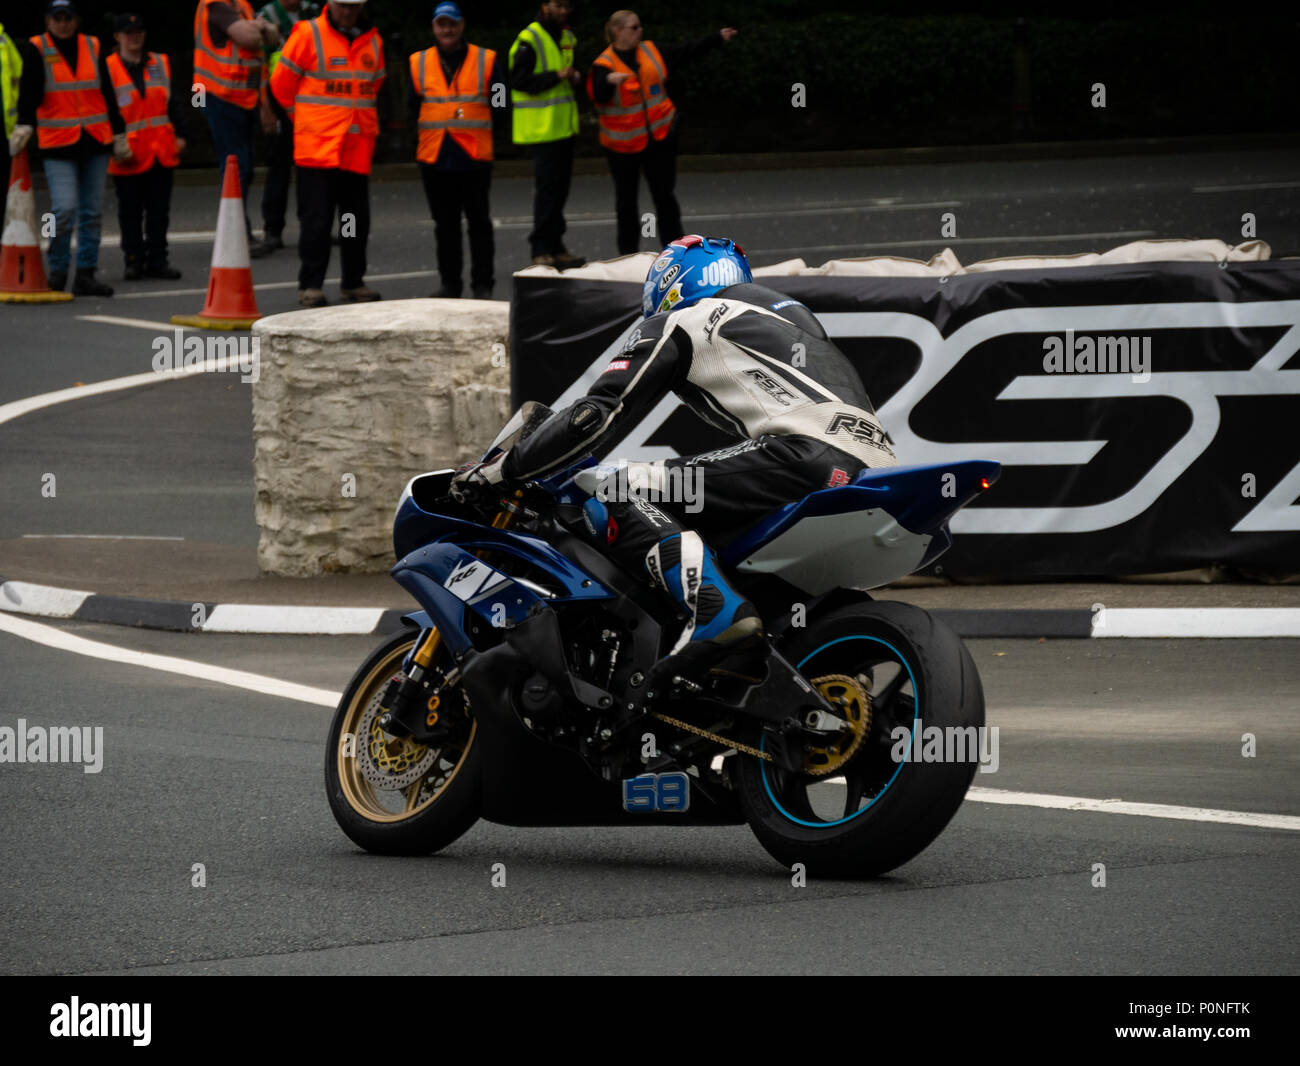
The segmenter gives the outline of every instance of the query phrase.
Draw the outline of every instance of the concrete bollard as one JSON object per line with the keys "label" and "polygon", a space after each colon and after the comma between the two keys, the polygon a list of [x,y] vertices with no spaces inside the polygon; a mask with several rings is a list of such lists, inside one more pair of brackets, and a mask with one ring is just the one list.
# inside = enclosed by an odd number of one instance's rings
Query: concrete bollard
{"label": "concrete bollard", "polygon": [[406,481],[417,472],[455,466],[479,456],[509,416],[508,302],[498,301],[419,299],[343,306],[281,314],[259,320],[252,329],[260,350],[260,374],[253,386],[254,471],[261,571],[279,576],[308,576],[339,572],[383,572],[393,565],[391,526],[394,505]]}

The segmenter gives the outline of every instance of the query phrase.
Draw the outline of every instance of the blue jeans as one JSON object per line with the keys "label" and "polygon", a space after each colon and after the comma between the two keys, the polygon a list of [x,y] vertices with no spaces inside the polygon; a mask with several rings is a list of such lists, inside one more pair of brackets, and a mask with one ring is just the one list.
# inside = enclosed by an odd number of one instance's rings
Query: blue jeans
{"label": "blue jeans", "polygon": [[219,171],[224,174],[227,156],[233,155],[237,157],[246,229],[251,235],[251,223],[248,216],[247,203],[253,178],[255,136],[258,126],[258,111],[256,107],[245,110],[217,97],[209,92],[202,110],[211,130]]}
{"label": "blue jeans", "polygon": [[77,270],[94,270],[97,266],[101,238],[103,202],[109,158],[108,153],[97,153],[78,160],[44,158],[43,164],[51,199],[51,209],[55,219],[55,227],[47,255],[48,272],[66,274],[69,268],[71,243],[74,227],[77,233]]}

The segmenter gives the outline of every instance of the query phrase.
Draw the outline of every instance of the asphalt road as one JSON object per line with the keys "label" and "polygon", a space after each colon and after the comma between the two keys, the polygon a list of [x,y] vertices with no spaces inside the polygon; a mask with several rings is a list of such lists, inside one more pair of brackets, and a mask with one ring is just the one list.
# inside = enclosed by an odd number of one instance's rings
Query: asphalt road
{"label": "asphalt road", "polygon": [[[104,768],[4,764],[0,770],[0,970],[12,973],[150,972],[999,973],[1295,973],[1300,967],[1300,858],[1295,831],[969,801],[931,848],[886,879],[796,887],[746,829],[515,830],[481,823],[441,856],[411,860],[375,859],[356,850],[332,822],[320,780],[328,709],[57,650],[0,631],[0,724],[103,726]],[[687,224],[739,238],[757,264],[873,253],[927,258],[950,245],[962,259],[1101,250],[1140,237],[1217,237],[1239,243],[1244,212],[1278,254],[1300,250],[1300,152],[1252,153],[681,176]],[[973,642],[1001,747],[998,773],[977,775],[976,787],[1287,815],[1300,815],[1300,641]],[[0,425],[0,542],[41,533],[162,536],[221,546],[253,543],[249,387],[228,374],[58,404]],[[169,315],[200,307],[217,205],[214,188],[179,188],[172,216],[180,283],[120,283],[117,298],[41,306],[0,305],[0,404],[74,385],[146,372]],[[372,643],[362,638],[223,637],[54,624],[92,639],[339,690]],[[417,184],[375,184],[370,282],[391,298],[427,295],[435,285],[431,224]],[[609,181],[580,176],[571,199],[570,248],[588,255],[613,254]],[[499,296],[508,296],[508,269],[526,264],[530,182],[497,181]],[[293,309],[297,257],[289,250],[254,265],[264,313]],[[118,251],[106,246],[101,260],[109,282],[120,282]],[[193,863],[206,865],[207,888],[191,888]],[[1257,757],[1241,757],[1242,734],[1257,736]],[[940,236],[943,213],[956,215],[957,237]],[[495,862],[507,864],[506,888],[490,885]],[[1108,887],[1093,888],[1093,864],[1106,864]],[[57,495],[41,495],[44,473],[57,474]]]}
{"label": "asphalt road", "polygon": [[[320,774],[330,710],[142,668],[83,658],[0,633],[1,724],[103,726],[103,765],[98,775],[67,765],[6,765],[1,776],[0,969],[10,973],[881,973],[1280,974],[1300,971],[1300,836],[1294,831],[968,801],[933,846],[885,879],[794,885],[745,828],[514,829],[481,823],[439,856],[413,859],[377,858],[357,850],[332,823]],[[1300,641],[1275,641],[971,642],[1001,746],[997,773],[976,775],[976,787],[1300,815],[1300,697],[1294,681]],[[370,646],[368,639],[197,636],[73,625],[55,627],[104,642],[340,689]],[[1257,736],[1257,757],[1240,754],[1245,731]],[[204,863],[207,887],[192,887],[194,863]],[[1107,887],[1093,887],[1095,863],[1106,865]],[[505,887],[490,883],[495,863],[505,863]]]}

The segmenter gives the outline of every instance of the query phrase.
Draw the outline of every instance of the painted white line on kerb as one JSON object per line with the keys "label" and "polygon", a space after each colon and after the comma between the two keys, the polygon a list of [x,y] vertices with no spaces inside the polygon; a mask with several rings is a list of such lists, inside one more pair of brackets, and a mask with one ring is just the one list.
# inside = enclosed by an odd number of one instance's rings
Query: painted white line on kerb
{"label": "painted white line on kerb", "polygon": [[45,646],[123,665],[135,666],[231,686],[268,695],[332,708],[338,705],[341,693],[284,681],[280,679],[152,653],[145,653],[84,638],[47,625],[0,613],[0,630]]}
{"label": "painted white line on kerb", "polygon": [[328,635],[370,635],[384,614],[384,608],[363,608],[222,604],[215,607],[205,623],[200,628],[205,632],[313,634]]}
{"label": "painted white line on kerb", "polygon": [[1125,801],[1121,799],[1098,799],[970,787],[966,798],[977,802],[1031,806],[1044,808],[1229,824],[1271,829],[1300,830],[1300,816],[1222,810]]}
{"label": "painted white line on kerb", "polygon": [[0,610],[49,617],[71,617],[93,593],[89,591],[67,589],[28,583],[20,581],[7,581],[0,585]]}
{"label": "painted white line on kerb", "polygon": [[1300,608],[1217,608],[1105,608],[1093,613],[1091,635],[1095,638],[1263,638],[1300,637]]}

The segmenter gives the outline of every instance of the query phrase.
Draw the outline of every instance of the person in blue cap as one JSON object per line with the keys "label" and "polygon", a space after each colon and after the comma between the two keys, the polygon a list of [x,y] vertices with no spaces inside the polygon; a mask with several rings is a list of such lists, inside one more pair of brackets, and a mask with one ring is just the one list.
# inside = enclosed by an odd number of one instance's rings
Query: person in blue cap
{"label": "person in blue cap", "polygon": [[503,134],[506,117],[504,78],[497,52],[466,42],[464,17],[458,4],[444,0],[433,11],[434,46],[409,56],[409,123],[418,131],[417,160],[434,227],[441,286],[432,296],[444,298],[459,298],[463,292],[462,213],[467,223],[471,259],[470,282],[475,299],[491,299],[494,285],[494,238],[489,200],[494,158],[494,134]]}

